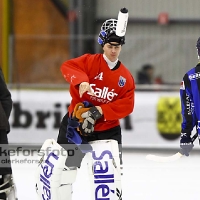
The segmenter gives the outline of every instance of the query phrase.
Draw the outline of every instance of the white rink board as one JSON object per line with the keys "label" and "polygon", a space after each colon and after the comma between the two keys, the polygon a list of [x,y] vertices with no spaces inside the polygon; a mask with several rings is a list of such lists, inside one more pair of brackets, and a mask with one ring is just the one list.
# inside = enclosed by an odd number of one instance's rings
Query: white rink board
{"label": "white rink board", "polygon": [[[69,104],[71,99],[69,92],[64,90],[60,91],[57,90],[53,91],[29,90],[11,90],[12,97],[14,105],[10,118],[11,130],[9,137],[10,144],[31,145],[41,145],[47,138],[57,138],[58,130],[58,124],[67,111],[67,104]],[[156,107],[159,97],[166,96],[179,97],[179,92],[135,92],[135,105],[134,112],[130,116],[130,121],[133,128],[130,130],[125,130],[124,125],[125,119],[121,120],[123,143],[123,147],[160,148],[179,148],[179,138],[174,140],[167,140],[161,137],[157,129],[156,120]]]}

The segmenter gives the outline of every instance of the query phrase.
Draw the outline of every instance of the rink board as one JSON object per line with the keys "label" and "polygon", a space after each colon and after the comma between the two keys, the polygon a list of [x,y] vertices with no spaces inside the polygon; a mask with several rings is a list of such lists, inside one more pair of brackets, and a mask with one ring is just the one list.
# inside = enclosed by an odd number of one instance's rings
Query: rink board
{"label": "rink board", "polygon": [[[179,135],[177,137],[177,131],[179,134],[180,123],[180,105],[176,105],[179,100],[179,92],[161,92],[157,91],[153,92],[135,92],[135,105],[134,112],[129,115],[128,119],[121,119],[120,122],[122,127],[123,143],[123,147],[154,148],[179,148]],[[59,127],[59,123],[67,111],[67,106],[69,105],[71,98],[68,91],[62,91],[54,90],[56,91],[28,90],[11,90],[13,102],[13,109],[10,117],[11,131],[9,135],[9,140],[11,144],[40,145],[48,138],[57,138]],[[164,98],[167,102],[162,102],[159,108],[159,101]],[[173,119],[176,114],[179,118],[179,120]],[[168,102],[168,99],[170,102],[172,98],[172,103]],[[171,127],[176,127],[176,130],[175,130]],[[167,134],[164,130],[168,130]],[[166,118],[165,113],[168,113]]]}

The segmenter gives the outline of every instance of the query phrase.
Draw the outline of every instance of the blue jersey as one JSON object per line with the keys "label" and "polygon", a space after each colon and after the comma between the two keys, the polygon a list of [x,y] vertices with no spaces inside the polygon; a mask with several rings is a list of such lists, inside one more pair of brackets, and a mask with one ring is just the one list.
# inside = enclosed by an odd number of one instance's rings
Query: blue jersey
{"label": "blue jersey", "polygon": [[180,90],[181,107],[182,111],[181,112],[183,120],[181,126],[182,129],[181,132],[190,134],[195,126],[199,135],[200,133],[200,62],[198,65],[190,70],[184,75]]}

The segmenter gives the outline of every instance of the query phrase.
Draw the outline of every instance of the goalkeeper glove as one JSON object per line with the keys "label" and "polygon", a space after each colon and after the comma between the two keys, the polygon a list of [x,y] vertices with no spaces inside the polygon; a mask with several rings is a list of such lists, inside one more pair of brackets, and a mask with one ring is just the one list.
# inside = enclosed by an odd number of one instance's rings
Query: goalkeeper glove
{"label": "goalkeeper glove", "polygon": [[92,135],[93,131],[94,131],[94,127],[96,120],[100,118],[103,115],[98,111],[99,110],[90,103],[86,101],[82,102],[84,103],[79,103],[75,106],[73,114],[73,118],[77,119],[77,120],[80,124],[80,126],[76,128],[80,133],[81,135],[86,136]]}
{"label": "goalkeeper glove", "polygon": [[81,117],[85,119],[84,120],[83,123],[81,127],[83,132],[87,135],[89,135],[94,131],[94,127],[96,120],[100,119],[102,116],[102,115],[99,111],[94,105],[93,107],[92,107],[86,112],[82,113]]}

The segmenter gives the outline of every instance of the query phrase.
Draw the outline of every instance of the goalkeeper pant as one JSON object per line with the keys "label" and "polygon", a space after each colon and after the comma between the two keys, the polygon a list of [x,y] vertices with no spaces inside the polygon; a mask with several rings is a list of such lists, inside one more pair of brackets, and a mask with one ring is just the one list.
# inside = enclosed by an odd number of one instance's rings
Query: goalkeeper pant
{"label": "goalkeeper pant", "polygon": [[[57,140],[57,143],[61,145],[68,153],[68,157],[66,162],[66,166],[70,167],[74,167],[75,166],[80,168],[81,162],[85,154],[80,151],[77,146],[77,145],[70,143],[66,137],[66,134],[68,122],[68,112],[63,118],[60,126],[59,133]],[[93,136],[81,136],[84,140],[88,142],[98,140],[102,140],[113,139],[117,141],[119,146],[119,151],[120,163],[122,166],[122,143],[121,132],[121,128],[119,125],[108,130],[100,131],[94,131],[92,135]]]}

